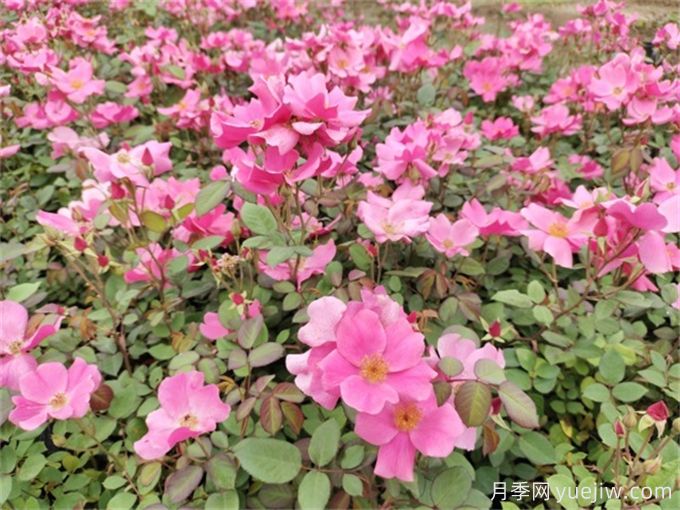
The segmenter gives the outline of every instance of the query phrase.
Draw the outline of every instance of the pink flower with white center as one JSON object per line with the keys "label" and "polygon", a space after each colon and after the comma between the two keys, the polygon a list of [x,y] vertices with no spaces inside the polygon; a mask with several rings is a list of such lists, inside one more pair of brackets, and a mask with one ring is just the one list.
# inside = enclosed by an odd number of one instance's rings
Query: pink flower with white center
{"label": "pink flower with white center", "polygon": [[581,128],[581,115],[570,115],[569,109],[564,104],[555,104],[540,111],[538,115],[531,118],[531,120],[534,125],[530,130],[542,137],[555,133],[559,133],[563,135],[571,135],[577,133]]}
{"label": "pink flower with white center", "polygon": [[56,67],[50,67],[49,82],[64,94],[72,102],[78,104],[84,103],[87,98],[92,95],[102,95],[105,85],[105,80],[96,80],[93,76],[93,69],[91,63],[81,57],[76,57],[69,62],[69,71],[64,71]]}
{"label": "pink flower with white center", "polygon": [[459,443],[461,437],[467,429],[454,408],[449,402],[438,407],[434,395],[421,401],[402,400],[394,403],[387,403],[379,413],[371,414],[360,412],[356,417],[355,431],[359,437],[370,443],[379,447],[376,465],[374,470],[375,474],[387,478],[395,478],[407,482],[414,481],[413,470],[417,451],[429,457],[447,457]]}
{"label": "pink flower with white center", "polygon": [[499,93],[505,90],[513,81],[504,75],[505,66],[501,58],[495,57],[486,57],[482,61],[468,60],[464,67],[463,74],[470,83],[470,86],[474,92],[482,97],[483,101],[488,102],[494,101]]}
{"label": "pink flower with white center", "polygon": [[45,316],[37,315],[29,320],[27,310],[20,304],[14,301],[4,300],[0,302],[0,387],[6,387],[12,390],[18,390],[20,377],[24,374],[33,370],[36,365],[35,358],[28,353],[43,340],[52,335],[58,330],[63,319],[60,308],[50,305],[40,310],[50,314]]}
{"label": "pink flower with white center", "polygon": [[599,101],[605,104],[609,110],[613,111],[621,107],[622,104],[626,104],[637,89],[639,85],[639,80],[635,72],[632,70],[630,57],[626,54],[620,53],[614,59],[604,64],[598,69],[597,76],[592,79],[588,89],[595,97]]}
{"label": "pink flower with white center", "polygon": [[568,219],[558,213],[533,203],[521,210],[522,216],[530,222],[534,229],[525,229],[521,232],[529,239],[529,248],[536,251],[544,251],[553,257],[555,263],[563,267],[571,268],[573,264],[572,254],[587,242],[587,229],[573,219]]}
{"label": "pink flower with white center", "polygon": [[476,240],[479,234],[479,229],[466,219],[461,219],[453,223],[447,218],[445,214],[441,213],[434,218],[431,217],[429,229],[426,234],[426,238],[437,251],[444,254],[448,257],[452,257],[457,254],[461,254],[467,256],[469,253],[466,247]]}
{"label": "pink flower with white center", "polygon": [[68,369],[62,364],[57,362],[50,362],[39,365],[34,370],[22,375],[19,381],[19,395],[12,398],[15,407],[9,415],[9,420],[17,426],[25,430],[34,430],[51,418],[62,420],[83,417],[90,409],[89,403],[92,393],[100,386],[102,378],[96,365],[90,365],[80,358],[76,358]]}
{"label": "pink flower with white center", "polygon": [[367,303],[353,301],[349,303],[341,318],[335,326],[335,337],[337,348],[325,357],[318,365],[322,372],[322,384],[326,391],[335,391],[339,388],[342,399],[349,406],[359,411],[374,414],[380,412],[386,403],[397,403],[401,397],[419,401],[427,398],[432,392],[431,380],[436,375],[422,359],[425,346],[423,335],[413,329],[412,325],[405,317],[382,317],[383,309],[374,307]]}
{"label": "pink flower with white center", "polygon": [[147,415],[146,422],[149,431],[140,439],[134,443],[135,452],[144,460],[151,460],[161,458],[179,442],[216,430],[217,424],[229,418],[230,406],[221,400],[218,387],[213,384],[205,385],[203,372],[189,371],[164,379],[160,384],[158,390],[158,398],[161,408]]}
{"label": "pink flower with white center", "polygon": [[493,121],[487,120],[483,120],[481,124],[481,131],[484,136],[491,141],[494,141],[504,139],[511,139],[519,134],[519,129],[509,117],[498,117]]}
{"label": "pink flower with white center", "polygon": [[408,181],[395,190],[391,198],[384,198],[369,191],[367,195],[367,200],[360,202],[357,211],[358,217],[362,220],[375,236],[377,241],[381,243],[388,241],[398,241],[403,239],[410,243],[411,238],[425,233],[429,228],[429,212],[433,204],[420,199],[424,196],[424,189],[420,186],[412,186]]}
{"label": "pink flower with white center", "polygon": [[280,281],[284,281],[293,279],[297,282],[297,287],[300,288],[303,282],[315,275],[323,273],[326,267],[333,259],[336,253],[336,247],[334,242],[331,238],[326,244],[320,245],[313,249],[311,255],[307,257],[295,257],[274,267],[269,266],[266,262],[267,253],[263,251],[260,255],[260,260],[258,266],[261,271],[275,280]]}
{"label": "pink flower with white center", "polygon": [[674,170],[665,158],[657,157],[652,160],[652,164],[646,169],[650,177],[650,183],[652,188],[656,193],[654,197],[654,202],[661,203],[666,199],[674,195],[680,194],[680,170]]}
{"label": "pink flower with white center", "polygon": [[150,177],[159,175],[173,169],[169,154],[172,144],[168,142],[162,143],[152,140],[132,148],[122,148],[117,152],[111,155],[105,153],[95,148],[85,148],[80,151],[89,160],[93,167],[96,179],[100,182],[108,182],[128,177],[135,185],[148,186]]}

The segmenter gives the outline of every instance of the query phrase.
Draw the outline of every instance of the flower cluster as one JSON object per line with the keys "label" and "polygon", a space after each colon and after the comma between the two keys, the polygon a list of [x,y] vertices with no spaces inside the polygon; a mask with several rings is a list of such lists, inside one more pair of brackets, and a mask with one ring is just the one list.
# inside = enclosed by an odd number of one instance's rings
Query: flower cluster
{"label": "flower cluster", "polygon": [[[357,411],[355,431],[363,439],[380,447],[375,472],[384,477],[395,477],[407,481],[412,481],[416,450],[430,457],[447,457],[456,446],[468,449],[474,448],[476,437],[474,429],[465,426],[451,402],[437,403],[432,381],[439,376],[435,359],[433,368],[426,359],[424,338],[398,304],[389,297],[383,288],[361,290],[361,301],[344,302],[334,297],[323,297],[310,304],[307,310],[310,320],[299,332],[299,340],[312,348],[304,353],[288,355],[286,362],[288,370],[296,376],[295,382],[300,389],[324,407],[332,409],[339,400]],[[504,367],[503,355],[489,344],[478,351],[473,342],[454,335],[440,338],[439,352],[442,357],[452,357],[463,363],[469,373],[478,359],[487,358]]]}

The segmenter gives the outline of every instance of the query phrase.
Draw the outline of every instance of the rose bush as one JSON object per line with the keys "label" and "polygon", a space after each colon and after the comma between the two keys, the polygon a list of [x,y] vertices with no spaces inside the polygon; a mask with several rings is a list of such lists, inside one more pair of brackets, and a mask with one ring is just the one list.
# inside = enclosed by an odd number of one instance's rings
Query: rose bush
{"label": "rose bush", "polygon": [[[677,357],[680,317],[680,62],[677,18],[642,22],[622,4],[604,0],[579,8],[579,16],[559,25],[510,3],[488,21],[467,5],[437,0],[415,3],[290,0],[0,0],[0,183],[2,288],[0,295],[0,504],[8,508],[497,508],[497,484],[548,482],[552,493],[603,484],[622,490],[620,498],[545,499],[533,493],[502,502],[503,508],[678,508],[680,362]],[[666,496],[643,499],[636,487],[670,488]]]}

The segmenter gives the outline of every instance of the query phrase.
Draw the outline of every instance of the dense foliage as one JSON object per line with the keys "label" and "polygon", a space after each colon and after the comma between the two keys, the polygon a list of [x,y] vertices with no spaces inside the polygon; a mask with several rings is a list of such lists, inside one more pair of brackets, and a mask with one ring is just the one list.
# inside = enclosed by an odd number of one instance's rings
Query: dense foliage
{"label": "dense foliage", "polygon": [[[600,0],[560,27],[512,3],[485,20],[468,5],[436,0],[409,3],[294,0],[0,0],[0,268],[0,505],[9,508],[447,508],[679,508],[680,418],[675,418],[679,398],[680,254],[680,30],[672,18],[643,22],[619,3]],[[620,490],[616,498],[583,490],[601,484]],[[526,488],[500,501],[499,482]],[[549,483],[548,495],[530,490],[537,482]]]}

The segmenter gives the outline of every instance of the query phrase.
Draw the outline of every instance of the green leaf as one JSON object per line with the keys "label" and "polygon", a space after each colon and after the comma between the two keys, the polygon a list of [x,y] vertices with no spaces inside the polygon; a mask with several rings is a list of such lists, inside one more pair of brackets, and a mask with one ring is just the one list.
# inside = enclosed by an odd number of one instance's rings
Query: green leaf
{"label": "green leaf", "polygon": [[496,301],[513,306],[523,308],[531,308],[533,304],[532,300],[527,296],[514,289],[498,291],[492,298],[495,302]]}
{"label": "green leaf", "polygon": [[102,483],[105,488],[112,490],[117,489],[125,485],[126,481],[122,476],[117,475],[113,475],[106,478]]}
{"label": "green leaf", "polygon": [[456,466],[448,469],[440,473],[432,482],[431,491],[432,500],[437,508],[444,509],[452,509],[460,506],[467,498],[472,485],[472,477],[466,469],[460,466]]}
{"label": "green leaf", "polygon": [[424,106],[428,106],[433,104],[436,96],[436,90],[434,86],[430,83],[425,83],[418,89],[416,97],[419,103]]}
{"label": "green leaf", "polygon": [[254,349],[248,356],[248,361],[252,367],[260,367],[268,365],[281,358],[285,353],[284,347],[280,344],[273,342],[269,342],[261,345]]}
{"label": "green leaf", "polygon": [[529,284],[527,288],[527,294],[532,301],[537,304],[543,302],[545,298],[546,294],[544,289],[540,282],[536,281],[537,280],[532,280]]}
{"label": "green leaf", "polygon": [[116,393],[111,401],[108,413],[115,418],[126,418],[136,410],[139,405],[141,398],[137,395],[134,386],[128,386]]}
{"label": "green leaf", "polygon": [[243,222],[249,230],[256,234],[265,235],[271,234],[277,230],[277,223],[275,218],[271,212],[267,207],[250,203],[245,203],[241,209],[240,216]]}
{"label": "green leaf", "polygon": [[358,476],[351,474],[344,474],[342,480],[342,486],[344,491],[351,496],[362,496],[363,492],[363,484],[361,480]]}
{"label": "green leaf", "polygon": [[349,246],[349,253],[352,260],[358,269],[366,271],[371,267],[372,260],[366,249],[360,244],[356,243]]}
{"label": "green leaf", "polygon": [[532,309],[532,313],[534,317],[538,322],[546,325],[550,325],[553,321],[554,318],[552,313],[548,307],[541,305],[537,305]]}
{"label": "green leaf", "polygon": [[189,465],[172,473],[165,481],[165,492],[164,497],[168,497],[171,502],[177,504],[187,499],[199,485],[203,477],[203,469],[195,465]]}
{"label": "green leaf", "polygon": [[245,349],[251,349],[256,342],[256,341],[260,336],[264,327],[264,320],[261,314],[245,320],[239,329],[237,336],[239,345]]}
{"label": "green leaf", "polygon": [[127,510],[133,507],[137,499],[136,495],[132,493],[128,492],[119,492],[109,500],[106,506],[107,510]]}
{"label": "green leaf", "polygon": [[127,90],[127,86],[123,83],[116,81],[107,81],[105,85],[106,90],[111,93],[120,95],[124,94]]}
{"label": "green leaf", "polygon": [[147,210],[141,213],[141,221],[144,226],[148,229],[153,232],[159,233],[163,233],[168,227],[168,225],[165,217],[153,211]]}
{"label": "green leaf", "polygon": [[238,469],[238,467],[233,459],[224,453],[219,453],[208,461],[205,465],[206,472],[209,478],[219,490],[229,490],[234,488]]}
{"label": "green leaf", "polygon": [[598,383],[594,383],[587,386],[583,392],[583,396],[593,401],[602,403],[610,400],[610,392],[608,388],[602,384]]}
{"label": "green leaf", "polygon": [[323,467],[332,461],[336,454],[339,446],[340,432],[340,428],[336,420],[330,419],[318,427],[313,434],[309,446],[309,455],[312,461],[318,466]]}
{"label": "green leaf", "polygon": [[12,301],[21,302],[27,299],[31,296],[37,291],[41,284],[41,282],[37,282],[20,284],[13,287],[7,292],[6,299]]}
{"label": "green leaf", "polygon": [[211,494],[207,499],[205,505],[205,510],[237,510],[241,507],[238,493],[233,490],[224,492]]}
{"label": "green leaf", "polygon": [[0,505],[2,505],[6,502],[10,495],[13,483],[12,481],[12,477],[8,475],[4,474],[0,474]]}
{"label": "green leaf", "polygon": [[283,246],[285,247],[273,247],[267,255],[266,260],[267,264],[271,267],[274,267],[294,257],[296,253],[294,247]]}
{"label": "green leaf", "polygon": [[609,384],[615,384],[619,382],[624,378],[625,372],[625,364],[623,359],[620,354],[611,348],[601,357],[599,365],[599,371],[605,381]]}
{"label": "green leaf", "polygon": [[579,506],[576,499],[564,495],[576,493],[575,482],[568,476],[564,474],[556,474],[547,478],[547,482],[549,485],[549,489],[555,499],[567,510],[578,510]]}
{"label": "green leaf", "polygon": [[640,399],[647,393],[648,389],[640,384],[632,382],[622,382],[614,387],[612,391],[613,396],[619,401],[628,403],[630,402],[634,402]]}
{"label": "green leaf", "polygon": [[288,482],[297,476],[302,464],[300,451],[293,445],[285,441],[267,438],[247,438],[237,444],[233,450],[243,469],[255,478],[267,483],[279,484]]}
{"label": "green leaf", "polygon": [[516,423],[525,428],[539,428],[538,417],[535,404],[531,398],[516,385],[509,381],[502,382],[498,389],[499,396],[510,418]]}
{"label": "green leaf", "polygon": [[457,390],[455,394],[455,407],[463,422],[470,427],[476,427],[482,425],[488,416],[491,404],[491,392],[489,388],[486,384],[475,381],[469,381],[462,384]]}
{"label": "green leaf", "polygon": [[33,454],[26,458],[18,472],[17,477],[18,481],[28,481],[36,478],[45,466],[47,461],[44,455],[40,454]]}
{"label": "green leaf", "polygon": [[452,357],[446,356],[441,358],[438,364],[438,367],[441,371],[443,373],[449,377],[454,377],[459,374],[465,369],[461,361]]}
{"label": "green leaf", "polygon": [[325,508],[330,496],[331,486],[330,481],[327,475],[318,471],[309,471],[303,478],[298,489],[298,502],[301,510],[316,510]]}
{"label": "green leaf", "polygon": [[535,465],[547,465],[556,463],[556,455],[555,448],[545,436],[537,432],[531,431],[522,435],[519,440],[519,447],[523,454]]}
{"label": "green leaf", "polygon": [[202,188],[196,197],[195,206],[195,211],[197,216],[201,216],[209,212],[222,202],[227,195],[230,188],[229,182],[225,181],[215,181]]}
{"label": "green leaf", "polygon": [[185,76],[186,76],[185,71],[182,67],[174,64],[168,64],[162,67],[162,71],[170,73],[171,75],[180,80],[184,80]]}
{"label": "green leaf", "polygon": [[487,359],[480,359],[475,363],[474,372],[481,381],[491,384],[500,384],[506,380],[505,374],[502,368],[494,361]]}

